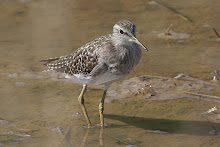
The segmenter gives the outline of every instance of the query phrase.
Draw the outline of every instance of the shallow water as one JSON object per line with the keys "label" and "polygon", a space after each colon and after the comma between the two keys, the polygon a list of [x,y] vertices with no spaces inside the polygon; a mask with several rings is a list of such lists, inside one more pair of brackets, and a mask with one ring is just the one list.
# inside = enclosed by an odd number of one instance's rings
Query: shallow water
{"label": "shallow water", "polygon": [[[98,103],[103,91],[90,88],[85,95],[85,101],[91,121],[95,127],[91,130],[84,128],[86,124],[77,99],[81,87],[70,82],[55,80],[39,75],[34,78],[25,78],[16,74],[24,72],[37,73],[45,69],[38,61],[44,59],[68,54],[84,44],[100,36],[112,32],[112,27],[118,20],[127,19],[134,23],[137,27],[137,37],[150,51],[144,52],[140,63],[127,79],[135,76],[146,75],[173,77],[180,73],[186,73],[194,78],[209,82],[214,76],[209,73],[215,70],[220,70],[220,42],[216,41],[217,37],[213,31],[213,26],[220,34],[220,19],[219,0],[196,0],[192,1],[164,0],[159,1],[190,18],[194,22],[188,22],[165,8],[150,4],[146,1],[139,0],[135,1],[103,1],[99,0],[92,3],[87,0],[78,1],[66,0],[19,0],[13,1],[1,0],[0,5],[0,98],[0,146],[79,146],[85,144],[85,146],[99,146],[101,142],[106,146],[125,146],[129,145],[144,146],[219,146],[219,136],[208,134],[215,128],[220,128],[219,120],[214,117],[203,117],[202,113],[215,106],[219,109],[220,103],[187,97],[181,99],[157,101],[147,101],[143,99],[133,100],[114,100],[105,104],[105,121],[108,125],[102,134],[99,126]],[[159,38],[158,34],[163,33],[173,23],[173,31],[177,33],[183,33],[191,35],[186,39],[179,39]],[[220,96],[220,87],[213,87],[204,94]],[[64,134],[60,133],[59,128]]]}

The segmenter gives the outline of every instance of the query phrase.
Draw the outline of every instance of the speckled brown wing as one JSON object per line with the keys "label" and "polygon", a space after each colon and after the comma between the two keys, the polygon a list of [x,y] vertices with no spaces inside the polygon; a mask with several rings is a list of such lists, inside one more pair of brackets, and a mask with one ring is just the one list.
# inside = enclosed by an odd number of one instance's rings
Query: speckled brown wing
{"label": "speckled brown wing", "polygon": [[96,55],[88,54],[87,52],[83,52],[83,50],[81,50],[72,55],[67,55],[67,56],[52,58],[47,60],[43,60],[40,62],[45,62],[44,65],[46,65],[48,68],[49,69],[45,71],[54,71],[62,73],[65,73],[70,75],[82,73],[83,74],[88,75],[97,64],[97,57]]}
{"label": "speckled brown wing", "polygon": [[68,66],[67,64],[66,69],[64,72],[64,73],[72,75],[77,74],[81,74],[88,75],[98,63],[98,55],[94,52],[95,48],[87,47],[89,48],[81,48],[76,51],[72,56],[68,62]]}
{"label": "speckled brown wing", "polygon": [[70,75],[79,74],[89,75],[92,71],[98,64],[99,50],[100,49],[103,47],[103,43],[109,42],[108,41],[111,35],[107,35],[96,39],[94,41],[90,42],[85,45],[81,47],[71,54],[70,54],[66,56],[52,58],[45,60],[40,61],[40,62],[44,62],[44,66],[45,64],[48,68],[49,69],[45,71],[54,71],[68,74]]}

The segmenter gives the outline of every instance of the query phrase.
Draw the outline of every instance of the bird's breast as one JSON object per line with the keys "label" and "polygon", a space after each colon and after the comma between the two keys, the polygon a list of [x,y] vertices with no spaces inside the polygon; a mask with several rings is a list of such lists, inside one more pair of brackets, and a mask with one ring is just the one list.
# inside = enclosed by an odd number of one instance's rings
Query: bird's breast
{"label": "bird's breast", "polygon": [[[140,48],[136,45],[132,45],[128,47],[123,47],[117,50],[114,56],[113,60],[109,60],[111,61],[109,65],[109,70],[114,73],[117,74],[129,74],[134,68],[138,63],[140,60],[141,56],[141,52]],[[116,56],[117,53],[117,58],[115,58]]]}

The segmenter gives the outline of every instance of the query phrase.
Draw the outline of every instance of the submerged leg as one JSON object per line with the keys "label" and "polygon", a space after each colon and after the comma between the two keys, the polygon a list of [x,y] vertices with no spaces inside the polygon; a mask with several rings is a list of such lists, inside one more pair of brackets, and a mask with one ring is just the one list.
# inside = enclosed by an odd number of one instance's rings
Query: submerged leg
{"label": "submerged leg", "polygon": [[99,110],[101,125],[101,127],[104,128],[104,119],[103,115],[104,107],[104,102],[105,98],[109,85],[105,85],[104,88],[103,96],[102,96],[99,106]]}
{"label": "submerged leg", "polygon": [[84,100],[83,96],[86,89],[87,85],[83,85],[83,88],[78,98],[79,102],[79,103],[84,114],[86,120],[88,124],[88,127],[91,128],[91,123],[88,116],[86,109],[84,105]]}

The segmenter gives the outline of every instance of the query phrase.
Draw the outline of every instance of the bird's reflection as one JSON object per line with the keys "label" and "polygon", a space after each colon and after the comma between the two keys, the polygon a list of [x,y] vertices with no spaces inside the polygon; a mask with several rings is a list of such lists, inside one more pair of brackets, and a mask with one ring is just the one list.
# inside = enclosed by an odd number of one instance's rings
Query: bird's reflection
{"label": "bird's reflection", "polygon": [[92,128],[88,128],[86,132],[80,147],[84,147],[86,143],[89,133],[91,129]]}
{"label": "bird's reflection", "polygon": [[101,146],[104,146],[104,139],[103,135],[104,133],[104,129],[101,127],[100,131],[99,142]]}
{"label": "bird's reflection", "polygon": [[[93,128],[88,128],[83,139],[80,147],[85,147],[86,143],[88,137],[90,132]],[[104,146],[104,138],[103,133],[104,135],[104,129],[102,128],[100,128],[99,140],[100,146]]]}

